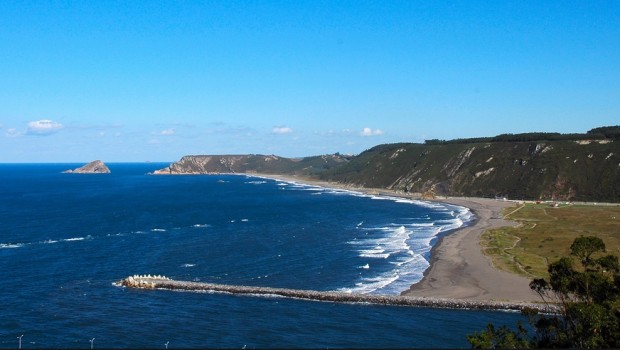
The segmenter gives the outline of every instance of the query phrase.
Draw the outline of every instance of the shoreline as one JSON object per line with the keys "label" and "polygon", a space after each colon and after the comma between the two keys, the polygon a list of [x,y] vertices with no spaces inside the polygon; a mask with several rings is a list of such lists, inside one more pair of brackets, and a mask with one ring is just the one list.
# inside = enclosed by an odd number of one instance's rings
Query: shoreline
{"label": "shoreline", "polygon": [[431,249],[429,267],[425,270],[423,279],[412,285],[408,290],[401,292],[400,296],[425,297],[480,301],[541,302],[540,297],[529,288],[530,279],[495,268],[489,258],[483,254],[480,244],[480,237],[488,229],[517,225],[518,223],[501,218],[503,208],[513,206],[516,202],[474,197],[446,197],[431,199],[424,199],[414,194],[409,195],[386,189],[356,187],[290,175],[254,174],[242,174],[250,176],[263,177],[277,180],[331,188],[355,191],[367,194],[392,196],[402,198],[444,203],[468,208],[476,216],[473,223],[456,229],[441,236]]}

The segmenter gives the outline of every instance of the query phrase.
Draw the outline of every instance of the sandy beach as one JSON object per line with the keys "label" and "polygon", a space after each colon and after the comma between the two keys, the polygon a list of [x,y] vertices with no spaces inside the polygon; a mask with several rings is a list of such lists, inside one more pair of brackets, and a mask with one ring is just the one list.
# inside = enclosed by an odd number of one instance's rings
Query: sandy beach
{"label": "sandy beach", "polygon": [[[517,205],[513,202],[485,198],[443,197],[432,200],[467,207],[475,214],[476,220],[473,224],[459,229],[443,237],[435,245],[431,253],[431,265],[425,273],[424,278],[401,294],[408,296],[474,300],[540,302],[539,296],[529,288],[530,279],[499,270],[493,266],[489,258],[483,254],[479,243],[482,233],[489,229],[516,225],[516,223],[502,218],[502,209],[508,207]],[[293,181],[305,184],[344,189],[374,194],[383,194],[408,198],[419,199],[414,195],[409,195],[384,189],[358,188],[335,183],[316,181],[311,179],[292,176],[271,175],[257,174],[257,175],[285,181]]]}
{"label": "sandy beach", "polygon": [[426,296],[463,299],[484,300],[540,301],[540,297],[529,288],[530,279],[497,269],[492,264],[489,258],[482,253],[480,243],[480,237],[486,230],[495,228],[515,225],[515,223],[502,218],[502,208],[514,206],[514,202],[480,198],[452,198],[438,199],[437,201],[469,207],[478,219],[473,225],[462,228],[444,237],[435,246],[431,254],[431,265],[422,280],[403,293],[403,295]]}

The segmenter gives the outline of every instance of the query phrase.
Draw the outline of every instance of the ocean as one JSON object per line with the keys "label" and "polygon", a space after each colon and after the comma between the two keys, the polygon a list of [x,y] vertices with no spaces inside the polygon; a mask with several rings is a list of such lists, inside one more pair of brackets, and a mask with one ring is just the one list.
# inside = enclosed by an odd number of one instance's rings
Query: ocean
{"label": "ocean", "polygon": [[467,208],[324,188],[243,175],[207,175],[154,176],[147,173],[165,167],[167,163],[111,163],[111,174],[61,174],[82,164],[0,164],[0,268],[3,286],[0,290],[0,348],[17,348],[20,335],[23,348],[100,348],[123,347],[158,348],[310,348],[337,347],[355,348],[468,347],[465,335],[482,329],[489,323],[513,325],[523,317],[516,313],[330,303],[275,297],[169,291],[133,290],[115,286],[114,282],[133,274],[159,274],[175,279],[230,284],[395,295],[421,279],[428,264],[431,249],[439,237],[471,222],[474,217]]}

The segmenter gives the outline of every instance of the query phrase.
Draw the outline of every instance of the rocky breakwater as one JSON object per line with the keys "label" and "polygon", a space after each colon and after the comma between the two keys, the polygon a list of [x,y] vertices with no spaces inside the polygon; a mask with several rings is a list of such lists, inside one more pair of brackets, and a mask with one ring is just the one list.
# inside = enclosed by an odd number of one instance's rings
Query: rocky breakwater
{"label": "rocky breakwater", "polygon": [[74,169],[70,169],[62,172],[65,173],[89,174],[100,174],[111,173],[110,169],[100,160],[95,160],[81,167]]}
{"label": "rocky breakwater", "polygon": [[278,296],[319,301],[354,303],[363,303],[383,305],[408,306],[459,309],[494,310],[520,311],[527,308],[534,309],[547,313],[555,313],[560,310],[553,305],[545,304],[492,301],[479,301],[405,296],[356,294],[336,292],[263,287],[219,284],[173,280],[164,276],[134,275],[121,280],[116,284],[130,288],[180,290],[187,291],[218,292],[236,294]]}

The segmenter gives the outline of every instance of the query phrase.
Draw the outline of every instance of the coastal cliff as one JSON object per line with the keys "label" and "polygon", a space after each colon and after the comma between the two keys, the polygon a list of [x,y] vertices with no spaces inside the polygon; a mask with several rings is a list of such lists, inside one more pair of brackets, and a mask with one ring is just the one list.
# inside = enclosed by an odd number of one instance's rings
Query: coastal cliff
{"label": "coastal cliff", "polygon": [[323,172],[340,166],[349,161],[350,157],[337,154],[300,158],[288,158],[271,155],[196,155],[184,156],[178,161],[163,169],[157,170],[152,173],[155,175],[186,174],[207,174],[230,173],[269,174],[285,174],[309,176],[315,176]]}
{"label": "coastal cliff", "polygon": [[64,173],[68,173],[89,174],[100,174],[111,173],[110,169],[100,160],[95,160],[81,167],[74,169],[70,169],[62,172]]}
{"label": "coastal cliff", "polygon": [[550,133],[508,134],[494,137],[446,141],[430,140],[423,143],[403,143],[379,145],[367,150],[356,156],[345,156],[338,154],[293,159],[269,155],[206,155],[186,156],[153,174],[187,174],[238,173],[276,175],[295,175],[357,187],[380,188],[431,197],[436,196],[506,197],[511,199],[615,202],[620,202],[620,127],[605,127],[592,130],[585,134],[565,134]]}
{"label": "coastal cliff", "polygon": [[438,195],[484,197],[504,197],[515,199],[620,202],[620,140],[599,140],[508,142],[486,142],[442,144],[391,144],[377,146],[362,153],[343,166],[320,174],[320,179],[363,187],[382,188],[410,193],[421,193],[429,196]]}

